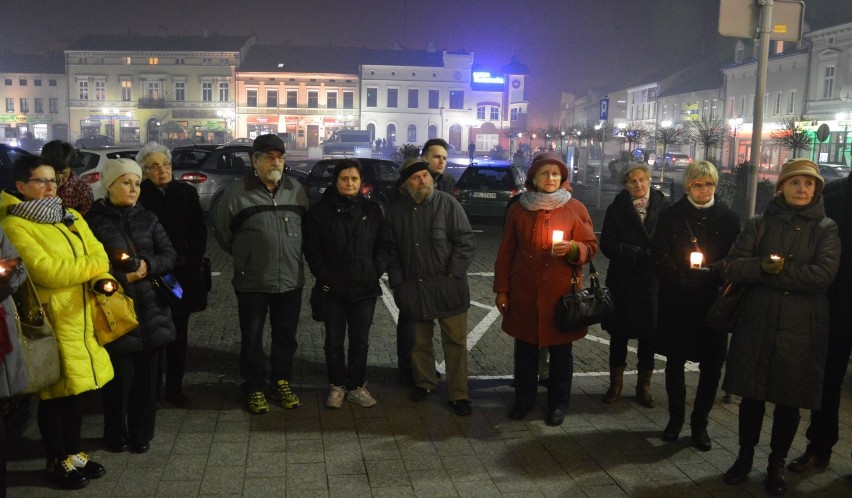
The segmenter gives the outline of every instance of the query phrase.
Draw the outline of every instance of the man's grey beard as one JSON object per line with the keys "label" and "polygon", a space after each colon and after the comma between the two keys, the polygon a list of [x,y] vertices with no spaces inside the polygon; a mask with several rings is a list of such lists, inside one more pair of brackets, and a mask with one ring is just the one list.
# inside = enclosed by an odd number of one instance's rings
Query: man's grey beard
{"label": "man's grey beard", "polygon": [[416,190],[408,185],[407,187],[409,194],[415,202],[415,203],[419,204],[431,195],[433,191],[433,185],[425,185]]}
{"label": "man's grey beard", "polygon": [[284,173],[280,170],[274,169],[267,171],[267,177],[269,181],[276,182],[280,181]]}

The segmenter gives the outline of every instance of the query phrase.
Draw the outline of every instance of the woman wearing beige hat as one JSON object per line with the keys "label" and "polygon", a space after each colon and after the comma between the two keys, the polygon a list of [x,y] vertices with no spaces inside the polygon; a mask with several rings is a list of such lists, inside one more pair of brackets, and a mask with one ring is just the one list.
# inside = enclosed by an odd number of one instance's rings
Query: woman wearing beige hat
{"label": "woman wearing beige hat", "polygon": [[103,390],[104,424],[104,439],[109,450],[116,452],[129,450],[135,453],[146,453],[154,435],[155,421],[158,359],[165,345],[175,340],[175,330],[168,304],[158,295],[151,282],[155,278],[171,271],[175,263],[176,253],[165,231],[155,214],[137,205],[142,175],[140,166],[132,159],[110,159],[104,165],[100,181],[108,195],[93,204],[86,218],[94,234],[102,243],[111,263],[115,277],[122,285],[126,294],[132,298],[139,323],[139,327],[106,346],[113,363],[116,379]]}
{"label": "woman wearing beige hat", "polygon": [[739,411],[739,454],[734,464],[725,474],[725,482],[734,485],[744,482],[752,467],[755,447],[759,440],[766,402],[775,404],[765,488],[769,494],[780,496],[787,492],[784,471],[784,462],[798,428],[800,408],[819,409],[828,337],[828,304],[826,293],[837,270],[840,253],[840,241],[836,223],[826,217],[821,192],[825,184],[815,164],[807,159],[794,159],[784,164],[776,184],[776,196],[762,215],[752,218],[735,242],[726,258],[726,278],[749,288],[739,303],[741,312],[733,331],[724,385],[726,391],[743,397]]}

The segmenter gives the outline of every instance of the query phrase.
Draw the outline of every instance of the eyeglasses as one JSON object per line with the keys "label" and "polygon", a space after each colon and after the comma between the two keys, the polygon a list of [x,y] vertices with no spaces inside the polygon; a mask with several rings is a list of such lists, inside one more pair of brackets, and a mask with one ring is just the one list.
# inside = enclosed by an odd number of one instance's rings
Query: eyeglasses
{"label": "eyeglasses", "polygon": [[694,183],[689,186],[690,189],[697,190],[712,189],[716,187],[716,183]]}
{"label": "eyeglasses", "polygon": [[27,182],[34,182],[38,184],[41,188],[45,188],[49,185],[53,186],[54,188],[58,186],[58,181],[54,178],[55,179],[45,178],[36,178],[27,180]]}
{"label": "eyeglasses", "polygon": [[165,162],[162,164],[155,163],[146,167],[149,170],[160,170],[171,169],[172,165],[170,162]]}

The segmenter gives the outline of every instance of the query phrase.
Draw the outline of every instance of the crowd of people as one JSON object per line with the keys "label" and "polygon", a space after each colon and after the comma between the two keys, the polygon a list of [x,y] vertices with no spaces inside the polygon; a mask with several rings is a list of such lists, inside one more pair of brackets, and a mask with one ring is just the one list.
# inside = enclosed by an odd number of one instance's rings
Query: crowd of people
{"label": "crowd of people", "polygon": [[[690,419],[691,445],[710,452],[709,418],[726,363],[724,390],[742,397],[739,413],[739,455],[723,479],[733,485],[743,482],[752,468],[766,401],[776,404],[765,487],[774,496],[786,493],[785,461],[799,422],[799,408],[812,409],[808,451],[788,467],[798,473],[827,465],[838,434],[840,388],[852,346],[848,297],[852,267],[840,244],[852,237],[852,189],[847,180],[826,186],[815,164],[805,158],[788,161],[779,174],[774,201],[741,231],[738,215],[714,194],[720,177],[712,162],[693,161],[683,175],[684,196],[672,204],[650,185],[651,172],[644,162],[627,162],[617,176],[624,188],[607,208],[599,242],[586,207],[573,196],[566,163],[554,152],[541,152],[532,159],[524,191],[509,202],[496,262],[493,289],[503,331],[514,339],[514,400],[507,417],[520,421],[535,409],[540,382],[547,388],[545,423],[561,426],[569,406],[573,374],[573,343],[587,335],[587,327],[566,331],[556,326],[556,307],[600,249],[610,261],[607,282],[617,310],[601,324],[610,334],[610,384],[601,401],[611,405],[622,398],[629,340],[638,339],[636,401],[653,409],[651,382],[656,353],[666,357],[665,385],[669,414],[662,440],[678,441],[686,414],[685,362],[698,362],[700,373]],[[38,420],[50,481],[62,488],[77,489],[107,472],[82,449],[80,394],[101,390],[104,445],[113,452],[146,453],[154,436],[158,396],[181,408],[190,402],[183,390],[190,313],[206,309],[209,284],[205,279],[206,226],[195,188],[173,180],[169,148],[151,142],[135,158],[107,160],[99,179],[105,198],[92,200],[90,189],[70,172],[73,147],[51,141],[40,156],[24,156],[15,163],[16,192],[0,193],[0,292],[6,317],[0,315],[1,397],[11,397],[27,383],[16,348],[10,296],[30,278],[56,332],[62,369],[59,381],[39,392]],[[285,174],[285,143],[273,133],[253,140],[252,173],[227,188],[211,216],[216,240],[231,257],[240,331],[239,368],[247,411],[258,415],[269,411],[268,395],[285,410],[301,404],[292,384],[306,263],[316,282],[311,301],[315,318],[322,321],[329,388],[325,406],[337,410],[347,401],[368,409],[378,403],[368,390],[367,359],[381,276],[386,273],[398,310],[397,343],[399,375],[415,403],[427,400],[439,384],[433,342],[437,323],[446,364],[447,401],[453,414],[464,417],[473,413],[468,387],[467,317],[471,297],[466,274],[476,252],[475,235],[460,203],[452,195],[454,179],[445,172],[449,144],[438,138],[425,143],[419,156],[403,163],[394,197],[380,204],[361,194],[362,166],[356,159],[337,160],[322,199],[311,207],[300,183]],[[132,298],[140,326],[104,347],[96,340],[87,300],[118,291]],[[727,281],[745,287],[735,327],[730,332],[712,328],[703,319]],[[173,274],[183,286],[183,297],[177,304],[162,297],[160,280]],[[264,330],[270,324],[270,358],[264,352]]]}

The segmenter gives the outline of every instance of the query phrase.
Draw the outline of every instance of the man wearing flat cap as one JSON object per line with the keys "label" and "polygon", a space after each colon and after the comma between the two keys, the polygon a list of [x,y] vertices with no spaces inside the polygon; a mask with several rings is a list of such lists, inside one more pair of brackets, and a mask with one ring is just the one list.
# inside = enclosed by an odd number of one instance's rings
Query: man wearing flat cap
{"label": "man wearing flat cap", "polygon": [[401,194],[389,207],[385,234],[392,256],[388,272],[390,285],[401,314],[410,317],[415,323],[414,344],[411,355],[415,386],[411,396],[412,401],[424,401],[437,386],[433,345],[433,329],[436,319],[441,329],[441,340],[446,363],[448,399],[453,412],[461,417],[471,414],[467,381],[467,312],[470,302],[467,272],[475,254],[475,237],[461,205],[450,195],[435,188],[428,163],[423,161],[413,163],[402,169],[399,183]]}
{"label": "man wearing flat cap", "polygon": [[[244,179],[228,186],[214,215],[215,235],[221,246],[233,256],[233,284],[237,298],[241,337],[239,361],[249,412],[264,413],[269,410],[264,391],[271,386],[273,397],[285,408],[296,408],[300,402],[289,383],[293,376],[293,358],[297,348],[296,333],[299,321],[302,291],[305,281],[302,259],[302,221],[308,206],[306,194],[298,181],[284,175],[286,148],[281,138],[274,134],[259,135],[253,142],[252,163],[253,169]],[[271,356],[268,363],[263,350],[263,330],[268,312],[271,325]]]}

